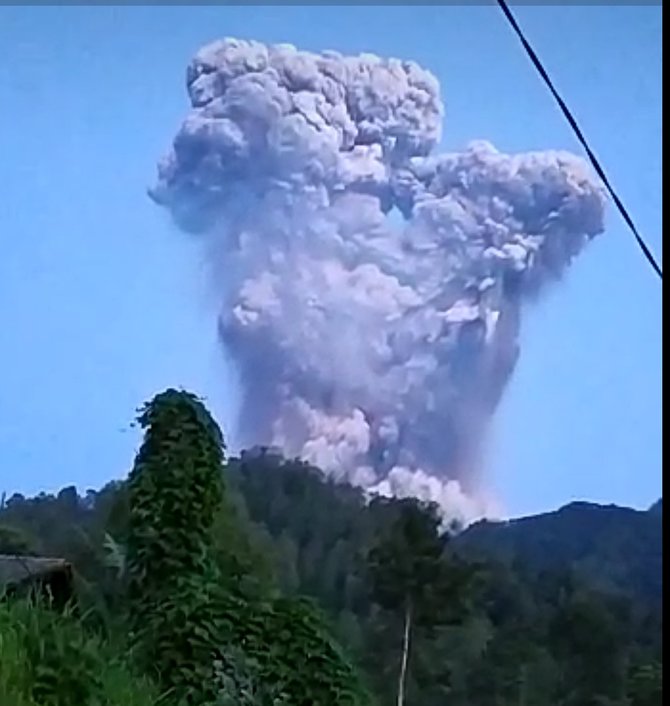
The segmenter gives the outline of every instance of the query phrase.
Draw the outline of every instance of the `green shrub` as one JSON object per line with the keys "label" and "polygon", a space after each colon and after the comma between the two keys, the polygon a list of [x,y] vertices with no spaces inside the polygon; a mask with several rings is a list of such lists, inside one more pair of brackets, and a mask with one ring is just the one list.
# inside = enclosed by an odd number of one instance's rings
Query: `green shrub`
{"label": "green shrub", "polygon": [[147,680],[134,674],[120,652],[116,652],[97,636],[86,632],[82,624],[70,610],[62,614],[52,610],[45,602],[32,599],[5,599],[0,601],[0,705],[8,706],[156,706],[159,702],[157,691]]}

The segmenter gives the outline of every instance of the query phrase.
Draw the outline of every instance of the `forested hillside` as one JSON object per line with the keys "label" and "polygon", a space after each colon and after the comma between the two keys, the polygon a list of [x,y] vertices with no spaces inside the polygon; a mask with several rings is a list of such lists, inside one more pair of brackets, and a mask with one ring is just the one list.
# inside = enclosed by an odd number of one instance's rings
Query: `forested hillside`
{"label": "forested hillside", "polygon": [[508,563],[515,563],[542,569],[562,569],[570,567],[595,587],[611,592],[617,592],[639,601],[660,607],[662,595],[662,505],[660,500],[645,512],[613,505],[605,506],[583,502],[574,502],[557,511],[501,523],[483,521],[472,526],[458,538],[458,544],[467,556],[495,557]]}
{"label": "forested hillside", "polygon": [[[128,480],[80,496],[74,488],[32,498],[9,496],[0,512],[0,552],[64,557],[74,564],[80,617],[58,616],[33,605],[33,631],[15,628],[31,614],[25,605],[9,601],[0,611],[0,628],[17,636],[53,635],[54,620],[67,621],[63,633],[113,669],[116,681],[134,684],[116,702],[100,683],[95,694],[81,685],[77,704],[154,704],[158,693],[169,693],[161,703],[278,705],[396,704],[401,690],[406,706],[655,706],[661,703],[661,505],[647,512],[577,503],[552,513],[506,523],[479,523],[456,537],[441,533],[434,509],[413,502],[383,500],[367,503],[359,490],[325,481],[317,469],[258,450],[225,460],[218,429],[196,400],[172,391],[144,410],[145,441]],[[71,705],[76,675],[55,695],[26,685],[0,689],[1,706]],[[0,666],[0,679],[19,678]],[[0,665],[9,647],[0,639]],[[185,670],[179,654],[190,654]],[[212,644],[219,655],[212,667]]]}

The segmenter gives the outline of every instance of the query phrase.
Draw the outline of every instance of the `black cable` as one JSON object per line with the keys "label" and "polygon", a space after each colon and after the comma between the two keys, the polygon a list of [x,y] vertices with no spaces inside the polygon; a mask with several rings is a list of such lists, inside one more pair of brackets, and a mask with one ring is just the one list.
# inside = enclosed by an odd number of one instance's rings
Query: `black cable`
{"label": "black cable", "polygon": [[576,121],[563,100],[556,90],[551,80],[536,54],[525,37],[509,8],[504,0],[497,0],[499,6],[524,47],[526,52],[552,94],[572,128],[577,138],[585,150],[594,168],[604,184],[623,218],[633,234],[640,248],[657,275],[662,281],[662,271],[650,250],[639,233],[625,207],[611,185],[604,171],[590,147]]}

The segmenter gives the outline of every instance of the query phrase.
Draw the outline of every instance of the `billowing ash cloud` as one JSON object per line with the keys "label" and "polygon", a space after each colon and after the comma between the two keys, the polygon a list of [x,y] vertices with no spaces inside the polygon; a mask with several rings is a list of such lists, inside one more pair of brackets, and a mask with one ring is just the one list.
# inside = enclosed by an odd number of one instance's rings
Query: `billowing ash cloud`
{"label": "billowing ash cloud", "polygon": [[443,110],[437,79],[415,63],[366,55],[348,58],[331,51],[316,55],[292,47],[226,39],[202,48],[188,68],[187,81],[192,108],[161,165],[152,198],[168,208],[182,229],[203,235],[221,299],[220,338],[240,370],[244,396],[240,413],[240,444],[279,447],[286,455],[303,457],[334,477],[384,493],[438,500],[448,515],[470,517],[482,511],[478,456],[484,432],[516,363],[522,304],[562,274],[585,244],[603,229],[604,195],[579,158],[560,151],[505,155],[486,142],[473,142],[461,153],[432,154],[440,138]]}

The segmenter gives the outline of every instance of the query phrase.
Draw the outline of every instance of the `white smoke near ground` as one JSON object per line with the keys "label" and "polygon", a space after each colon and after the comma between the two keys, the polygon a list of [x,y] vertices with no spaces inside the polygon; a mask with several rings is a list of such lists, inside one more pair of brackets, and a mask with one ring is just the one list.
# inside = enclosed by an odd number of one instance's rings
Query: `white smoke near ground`
{"label": "white smoke near ground", "polygon": [[243,392],[240,414],[240,444],[272,447],[315,464],[331,477],[387,495],[414,496],[439,503],[446,516],[467,521],[486,513],[486,489],[480,474],[480,455],[489,422],[518,359],[520,320],[524,302],[561,276],[586,243],[603,230],[604,193],[581,160],[565,152],[501,153],[486,141],[473,142],[461,153],[432,154],[439,141],[444,113],[436,78],[413,62],[366,55],[346,57],[334,52],[307,53],[289,46],[225,39],[203,47],[187,69],[187,85],[192,107],[160,169],[152,199],[168,208],[182,229],[203,235],[221,303],[219,338],[239,370]]}

